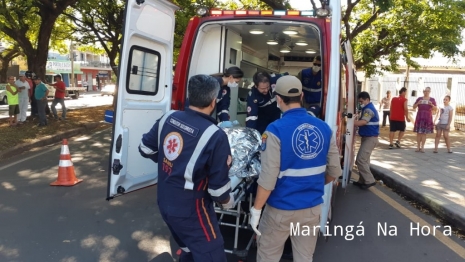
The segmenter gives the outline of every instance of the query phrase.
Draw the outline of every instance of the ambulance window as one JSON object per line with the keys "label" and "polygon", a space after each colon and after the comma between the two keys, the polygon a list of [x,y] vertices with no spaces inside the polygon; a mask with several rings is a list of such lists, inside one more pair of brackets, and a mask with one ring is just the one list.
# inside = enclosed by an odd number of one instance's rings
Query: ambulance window
{"label": "ambulance window", "polygon": [[132,46],[129,57],[129,62],[127,71],[128,77],[126,88],[128,93],[146,95],[156,95],[158,91],[160,64],[160,53],[152,50],[137,46]]}

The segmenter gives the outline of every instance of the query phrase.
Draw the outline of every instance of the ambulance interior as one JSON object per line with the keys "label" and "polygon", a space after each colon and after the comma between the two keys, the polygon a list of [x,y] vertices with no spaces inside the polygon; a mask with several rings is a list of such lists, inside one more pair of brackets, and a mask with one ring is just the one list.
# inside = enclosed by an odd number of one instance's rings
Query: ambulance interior
{"label": "ambulance interior", "polygon": [[198,74],[207,74],[211,75],[223,72],[225,68],[236,66],[242,69],[244,76],[237,89],[231,89],[231,102],[229,110],[231,121],[238,120],[241,126],[245,126],[245,120],[247,113],[246,99],[249,91],[253,87],[252,76],[258,71],[265,71],[271,74],[286,73],[297,76],[301,70],[312,66],[314,57],[318,55],[322,56],[321,49],[320,32],[317,26],[307,23],[286,22],[273,20],[246,20],[244,21],[226,21],[207,23],[202,26],[198,33],[192,52],[192,57],[189,69],[189,77]]}

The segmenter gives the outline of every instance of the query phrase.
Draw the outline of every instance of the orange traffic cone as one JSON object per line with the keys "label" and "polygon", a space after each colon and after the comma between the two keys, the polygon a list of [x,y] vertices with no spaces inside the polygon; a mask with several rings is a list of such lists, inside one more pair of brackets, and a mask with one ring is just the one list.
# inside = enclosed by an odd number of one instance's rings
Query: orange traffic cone
{"label": "orange traffic cone", "polygon": [[72,186],[78,183],[83,181],[82,179],[78,179],[75,177],[75,173],[73,163],[71,162],[71,158],[69,150],[68,145],[67,139],[63,139],[63,143],[62,145],[59,164],[58,173],[58,177],[56,181],[50,184],[52,186]]}

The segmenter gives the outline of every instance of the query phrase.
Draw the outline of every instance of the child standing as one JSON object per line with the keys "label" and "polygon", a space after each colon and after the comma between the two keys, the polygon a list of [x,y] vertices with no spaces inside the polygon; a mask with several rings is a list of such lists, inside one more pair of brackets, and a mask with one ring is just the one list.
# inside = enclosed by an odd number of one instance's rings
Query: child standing
{"label": "child standing", "polygon": [[452,153],[450,146],[449,135],[450,127],[452,120],[453,112],[453,108],[449,105],[451,97],[448,95],[444,97],[443,103],[444,101],[444,107],[439,110],[438,109],[438,114],[436,116],[436,120],[439,116],[439,120],[436,126],[437,134],[436,132],[435,142],[435,146],[434,153],[438,153],[438,147],[439,141],[441,137],[441,133],[443,133],[444,138],[448,152],[448,153]]}

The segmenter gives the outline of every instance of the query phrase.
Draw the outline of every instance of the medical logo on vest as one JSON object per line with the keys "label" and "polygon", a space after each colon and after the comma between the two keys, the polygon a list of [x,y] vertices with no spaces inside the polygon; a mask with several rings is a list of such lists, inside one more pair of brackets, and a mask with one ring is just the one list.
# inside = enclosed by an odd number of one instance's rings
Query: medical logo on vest
{"label": "medical logo on vest", "polygon": [[292,139],[292,145],[294,153],[300,158],[305,160],[310,159],[316,158],[321,151],[322,151],[324,143],[323,135],[319,129],[311,124],[306,123],[301,125],[294,131]]}
{"label": "medical logo on vest", "polygon": [[182,150],[183,145],[183,141],[181,135],[177,132],[171,132],[166,136],[164,141],[163,148],[165,156],[168,160],[173,161],[179,156]]}

